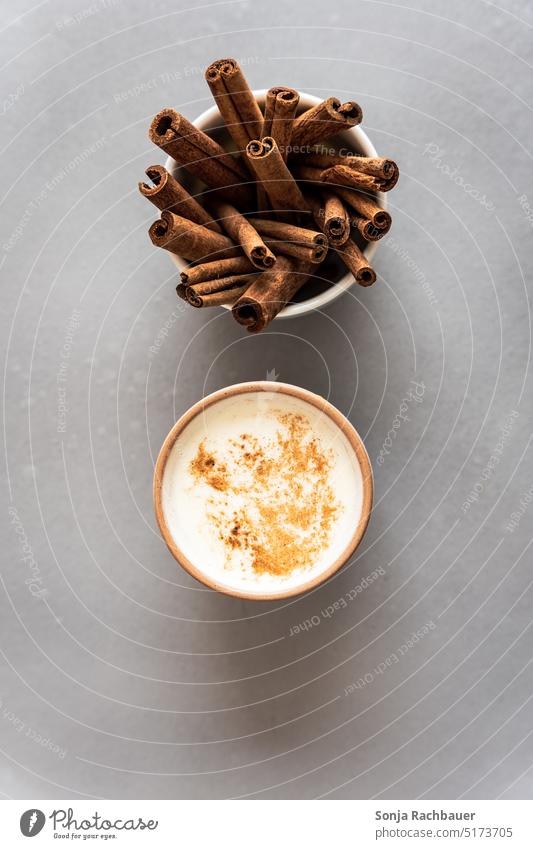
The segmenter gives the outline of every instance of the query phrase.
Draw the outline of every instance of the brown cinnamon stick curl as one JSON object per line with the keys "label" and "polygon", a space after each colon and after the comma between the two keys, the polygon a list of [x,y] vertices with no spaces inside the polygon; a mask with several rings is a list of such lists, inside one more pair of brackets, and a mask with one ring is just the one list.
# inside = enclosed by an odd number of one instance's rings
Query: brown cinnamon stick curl
{"label": "brown cinnamon stick curl", "polygon": [[265,242],[277,252],[288,254],[297,258],[305,259],[315,264],[322,262],[325,258],[328,248],[328,241],[324,234],[316,231],[281,222],[256,218],[249,218],[250,222],[264,238]]}
{"label": "brown cinnamon stick curl", "polygon": [[248,286],[238,286],[233,288],[224,290],[206,295],[196,296],[192,299],[187,299],[189,304],[197,308],[202,308],[227,305],[233,305],[247,290]]}
{"label": "brown cinnamon stick curl", "polygon": [[331,97],[326,100],[302,113],[294,122],[292,130],[291,144],[292,148],[315,144],[319,141],[344,130],[352,127],[360,123],[362,119],[362,109],[356,102],[350,101],[343,104],[335,97]]}
{"label": "brown cinnamon stick curl", "polygon": [[213,139],[197,128],[182,115],[173,109],[164,109],[155,116],[149,128],[149,137],[152,142],[163,149],[181,165],[194,174],[208,186],[212,188],[226,189],[231,187],[233,197],[241,206],[249,204],[253,195],[250,187],[242,184],[248,179],[245,169],[232,155],[228,153]]}
{"label": "brown cinnamon stick curl", "polygon": [[[199,307],[204,305],[203,299],[208,296],[231,292],[229,300],[221,301],[219,303],[227,303],[235,298],[234,292],[238,289],[240,295],[249,287],[257,275],[257,273],[245,275],[232,275],[214,280],[210,280],[187,286],[185,287],[185,293],[186,300],[194,306]],[[223,296],[228,299],[228,294]],[[208,301],[208,303],[213,303],[213,301]]]}
{"label": "brown cinnamon stick curl", "polygon": [[241,255],[241,251],[228,237],[217,233],[167,210],[162,212],[161,217],[150,226],[149,233],[152,243],[188,260],[196,260],[209,258],[218,259]]}
{"label": "brown cinnamon stick curl", "polygon": [[249,220],[244,217],[235,207],[228,203],[221,201],[212,201],[211,207],[229,237],[237,244],[241,246],[244,253],[256,268],[263,270],[271,268],[277,259],[264,242],[256,229]]}
{"label": "brown cinnamon stick curl", "polygon": [[280,310],[284,308],[309,277],[310,271],[310,264],[280,256],[272,270],[262,273],[232,307],[232,311],[236,320],[250,332],[258,332],[264,329]]}
{"label": "brown cinnamon stick curl", "polygon": [[247,257],[243,256],[236,256],[236,257],[225,259],[218,259],[197,264],[189,267],[180,272],[180,277],[183,284],[192,285],[206,281],[211,281],[232,275],[241,274],[245,274],[255,271],[254,267]]}
{"label": "brown cinnamon stick curl", "polygon": [[387,186],[385,190],[390,190],[397,182],[399,175],[399,168],[393,160],[381,157],[369,157],[353,154],[344,155],[338,152],[333,153],[328,149],[324,149],[321,145],[316,145],[308,153],[298,154],[294,158],[297,164],[307,165],[325,170],[336,165],[344,165],[383,181]]}
{"label": "brown cinnamon stick curl", "polygon": [[145,172],[148,178],[152,181],[153,185],[151,186],[145,182],[138,182],[139,191],[160,210],[170,209],[186,218],[203,225],[216,232],[221,233],[221,228],[216,222],[212,220],[208,213],[162,165],[152,165],[147,168]]}
{"label": "brown cinnamon stick curl", "polygon": [[231,58],[215,60],[208,67],[205,73],[205,77],[228,129],[240,151],[244,151],[249,141],[260,136],[263,120],[262,115],[256,100],[237,61]]}
{"label": "brown cinnamon stick curl", "polygon": [[337,249],[339,256],[354,276],[355,281],[359,284],[366,287],[372,285],[376,279],[376,275],[374,270],[368,263],[364,255],[352,239],[348,239],[341,247]]}
{"label": "brown cinnamon stick curl", "polygon": [[275,140],[271,137],[265,137],[261,140],[257,139],[250,142],[246,149],[247,160],[256,176],[257,180],[261,182],[268,197],[274,212],[280,212],[285,217],[290,218],[292,214],[304,213],[309,210],[303,195],[282,157]]}
{"label": "brown cinnamon stick curl", "polygon": [[287,161],[288,151],[290,145],[294,120],[299,101],[299,95],[297,91],[291,88],[278,86],[269,89],[266,96],[264,118],[262,129],[261,138],[266,136],[274,138],[284,161]]}
{"label": "brown cinnamon stick curl", "polygon": [[323,192],[320,196],[316,195],[312,195],[306,196],[312,212],[315,222],[325,235],[329,243],[334,246],[340,246],[350,237],[350,221],[348,213],[341,199],[332,192]]}
{"label": "brown cinnamon stick curl", "polygon": [[390,229],[392,221],[390,214],[376,203],[376,201],[374,197],[362,193],[338,186],[333,189],[348,206],[355,210],[358,215],[371,221],[374,226],[379,229],[384,229],[386,233]]}

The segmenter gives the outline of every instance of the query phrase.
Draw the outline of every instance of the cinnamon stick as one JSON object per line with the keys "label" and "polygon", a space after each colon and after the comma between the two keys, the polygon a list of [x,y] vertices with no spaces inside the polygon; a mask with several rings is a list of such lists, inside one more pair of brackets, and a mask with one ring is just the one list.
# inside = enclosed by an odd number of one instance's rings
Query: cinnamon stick
{"label": "cinnamon stick", "polygon": [[387,190],[388,184],[374,177],[344,165],[336,165],[327,169],[321,171],[321,181],[338,185],[343,185],[360,190],[370,191]]}
{"label": "cinnamon stick", "polygon": [[354,209],[357,214],[371,221],[376,228],[389,230],[392,222],[390,214],[377,204],[374,197],[342,187],[336,186],[334,190],[348,206]]}
{"label": "cinnamon stick", "polygon": [[254,267],[247,257],[243,256],[237,256],[233,258],[220,259],[204,262],[191,266],[181,271],[180,277],[183,284],[193,285],[201,282],[214,280],[232,275],[241,274],[246,274],[254,271]]}
{"label": "cinnamon stick", "polygon": [[247,290],[248,286],[241,286],[206,295],[196,296],[190,300],[188,298],[188,303],[197,308],[201,308],[226,305],[234,304]]}
{"label": "cinnamon stick", "polygon": [[396,184],[399,174],[398,165],[393,160],[381,157],[367,157],[355,154],[343,155],[337,152],[333,153],[317,144],[309,153],[296,155],[295,160],[298,164],[303,164],[324,169],[338,165],[344,165],[373,177],[388,184],[393,180]]}
{"label": "cinnamon stick", "polygon": [[362,121],[362,109],[357,103],[350,101],[343,104],[335,97],[331,97],[326,100],[302,113],[294,122],[292,131],[291,144],[293,148],[309,145],[356,125]]}
{"label": "cinnamon stick", "polygon": [[289,302],[294,295],[308,279],[310,272],[309,264],[285,257],[279,256],[273,269],[261,274],[233,306],[232,312],[236,320],[250,332],[258,332],[264,329],[269,323]]}
{"label": "cinnamon stick", "polygon": [[152,182],[153,187],[145,182],[139,182],[138,186],[141,194],[153,203],[160,210],[170,209],[186,218],[203,225],[216,232],[221,233],[221,227],[212,219],[207,212],[167,170],[163,165],[152,165],[147,168],[145,172]]}
{"label": "cinnamon stick", "polygon": [[206,296],[239,289],[244,292],[253,281],[257,275],[257,273],[245,275],[232,275],[214,280],[206,281],[184,287],[186,300],[194,306],[201,306],[201,299]]}
{"label": "cinnamon stick", "polygon": [[235,243],[241,246],[244,253],[256,268],[263,270],[270,268],[274,265],[276,258],[263,241],[256,228],[231,204],[221,201],[214,201],[210,205],[227,234]]}
{"label": "cinnamon stick", "polygon": [[387,227],[379,229],[374,226],[371,220],[360,216],[353,212],[352,213],[348,213],[349,217],[350,226],[357,230],[363,237],[367,241],[379,241],[387,232],[391,228]]}
{"label": "cinnamon stick", "polygon": [[264,119],[260,138],[267,136],[275,139],[283,159],[287,162],[288,151],[291,139],[294,120],[300,97],[298,92],[291,88],[277,86],[268,90],[266,97]]}
{"label": "cinnamon stick", "polygon": [[314,263],[319,263],[325,258],[328,247],[328,241],[324,234],[316,231],[282,222],[256,218],[249,218],[250,222],[264,238],[265,242],[276,250],[298,258],[307,259]]}
{"label": "cinnamon stick", "polygon": [[153,143],[163,149],[181,165],[185,167],[211,188],[226,189],[230,186],[234,197],[240,205],[248,205],[252,197],[252,193],[249,187],[242,183],[248,179],[245,169],[232,155],[227,152],[214,140],[190,123],[183,115],[172,109],[164,109],[155,116],[149,129],[149,137]]}
{"label": "cinnamon stick", "polygon": [[250,142],[246,149],[246,157],[258,181],[262,183],[274,212],[280,212],[283,217],[288,218],[309,211],[302,193],[282,157],[275,140],[271,137],[265,137],[261,140],[257,139]]}
{"label": "cinnamon stick", "polygon": [[237,61],[231,58],[215,60],[208,67],[205,73],[205,78],[210,88],[222,116],[232,137],[240,151],[244,151],[249,141],[259,137],[263,121],[262,115],[256,100]]}
{"label": "cinnamon stick", "polygon": [[376,275],[374,270],[368,263],[364,255],[352,239],[348,239],[337,251],[341,259],[351,272],[358,284],[366,287],[372,285],[376,279]]}
{"label": "cinnamon stick", "polygon": [[219,259],[241,255],[241,251],[228,237],[217,233],[167,210],[161,213],[161,218],[157,220],[150,226],[149,233],[152,243],[188,260],[206,259],[210,257]]}
{"label": "cinnamon stick", "polygon": [[323,192],[321,196],[313,195],[306,196],[312,212],[315,222],[326,236],[330,244],[334,246],[340,246],[350,237],[350,221],[348,213],[341,199],[332,192]]}

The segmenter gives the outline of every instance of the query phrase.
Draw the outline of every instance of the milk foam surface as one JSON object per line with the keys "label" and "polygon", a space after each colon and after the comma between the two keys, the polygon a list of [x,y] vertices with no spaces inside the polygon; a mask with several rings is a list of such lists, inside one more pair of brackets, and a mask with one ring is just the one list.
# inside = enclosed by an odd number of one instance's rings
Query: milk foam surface
{"label": "milk foam surface", "polygon": [[[221,587],[254,594],[282,592],[288,591],[316,577],[340,556],[350,541],[361,516],[363,497],[362,473],[356,456],[347,438],[329,416],[310,403],[280,391],[238,393],[210,405],[187,425],[176,441],[167,460],[162,485],[162,508],[167,525],[178,546],[192,564]],[[252,434],[261,445],[268,446],[285,427],[280,421],[284,414],[303,416],[311,426],[314,438],[331,459],[327,480],[338,505],[327,546],[303,568],[297,568],[285,575],[259,573],[252,567],[249,552],[237,550],[228,558],[227,548],[220,537],[220,529],[208,518],[213,506],[213,489],[205,481],[196,479],[191,470],[191,465],[202,442],[219,457],[225,457],[232,440],[237,442],[243,433]],[[246,492],[230,493],[225,498],[237,512],[246,500]]]}

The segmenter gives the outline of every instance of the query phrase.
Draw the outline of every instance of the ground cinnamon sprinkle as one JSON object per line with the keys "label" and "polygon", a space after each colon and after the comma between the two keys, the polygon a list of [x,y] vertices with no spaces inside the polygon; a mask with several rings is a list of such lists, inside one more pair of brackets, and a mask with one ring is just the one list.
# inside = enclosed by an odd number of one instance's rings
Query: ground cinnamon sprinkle
{"label": "ground cinnamon sprinkle", "polygon": [[341,508],[335,498],[328,478],[333,464],[333,452],[320,445],[308,420],[304,415],[273,410],[272,414],[280,426],[274,438],[261,440],[245,432],[224,447],[222,460],[203,441],[189,467],[190,472],[197,482],[205,482],[214,492],[208,500],[207,518],[214,526],[227,551],[227,566],[231,568],[237,555],[259,573],[287,575],[293,570],[311,566],[321,551],[328,547],[334,522]]}

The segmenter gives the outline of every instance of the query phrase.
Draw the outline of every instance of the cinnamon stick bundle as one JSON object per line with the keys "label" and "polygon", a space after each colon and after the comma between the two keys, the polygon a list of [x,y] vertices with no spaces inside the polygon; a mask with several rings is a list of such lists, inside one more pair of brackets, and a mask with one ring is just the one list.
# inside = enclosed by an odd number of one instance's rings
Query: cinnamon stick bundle
{"label": "cinnamon stick bundle", "polygon": [[293,147],[302,147],[308,145],[313,145],[318,141],[359,124],[362,119],[362,111],[360,106],[352,100],[342,104],[336,97],[331,97],[326,100],[302,113],[293,123],[291,142]]}
{"label": "cinnamon stick bundle", "polygon": [[176,213],[181,215],[218,233],[222,232],[220,226],[211,218],[207,212],[166,169],[163,165],[152,165],[147,168],[145,172],[154,185],[152,187],[145,182],[139,182],[138,186],[141,194],[149,200],[160,210],[171,209]]}
{"label": "cinnamon stick bundle", "polygon": [[376,275],[374,270],[368,263],[364,255],[352,239],[348,239],[337,251],[343,262],[349,269],[353,275],[355,280],[358,284],[366,287],[372,285],[376,279]]}
{"label": "cinnamon stick bundle", "polygon": [[309,277],[310,269],[309,264],[285,257],[280,256],[272,269],[261,274],[235,303],[232,308],[232,312],[236,320],[250,332],[258,332],[264,329],[277,314],[280,310],[284,308]]}
{"label": "cinnamon stick bundle", "polygon": [[332,192],[323,192],[320,196],[312,194],[305,197],[309,204],[316,224],[323,232],[332,246],[340,246],[350,237],[350,219],[347,211],[340,197]]}
{"label": "cinnamon stick bundle", "polygon": [[266,96],[264,118],[261,135],[257,138],[271,137],[275,140],[282,157],[285,162],[287,161],[289,147],[291,139],[294,120],[299,101],[299,93],[291,88],[278,86],[269,89]]}
{"label": "cinnamon stick bundle", "polygon": [[338,186],[336,186],[334,190],[349,207],[353,208],[358,215],[371,221],[376,228],[389,230],[392,222],[391,216],[388,212],[378,205],[373,197],[362,193]]}
{"label": "cinnamon stick bundle", "polygon": [[217,142],[190,123],[183,115],[172,109],[164,109],[155,116],[149,128],[149,139],[163,149],[181,165],[185,167],[211,188],[224,189],[231,187],[233,196],[240,205],[248,205],[253,196],[251,190],[245,183],[248,177],[244,168],[231,154],[225,151]]}
{"label": "cinnamon stick bundle", "polygon": [[223,259],[218,259],[193,265],[181,271],[180,276],[182,283],[191,285],[207,281],[212,281],[232,275],[252,273],[255,270],[253,265],[247,257],[241,255],[233,258]]}
{"label": "cinnamon stick bundle", "polygon": [[189,260],[197,260],[210,257],[219,259],[241,255],[241,251],[229,238],[167,210],[162,212],[161,217],[150,226],[149,233],[152,243]]}
{"label": "cinnamon stick bundle", "polygon": [[275,140],[271,137],[265,137],[261,140],[257,139],[250,142],[246,149],[247,160],[258,181],[262,184],[274,211],[285,218],[298,217],[298,213],[308,213],[308,208],[303,195],[282,157]]}
{"label": "cinnamon stick bundle", "polygon": [[208,67],[205,73],[205,78],[214,97],[220,112],[234,141],[240,151],[244,151],[249,141],[260,137],[263,121],[263,117],[255,98],[237,61],[231,58],[215,60]]}
{"label": "cinnamon stick bundle", "polygon": [[276,260],[274,255],[263,241],[256,228],[231,204],[221,201],[212,201],[211,207],[229,237],[237,244],[241,246],[244,253],[256,268],[264,270],[273,266]]}
{"label": "cinnamon stick bundle", "polygon": [[250,222],[264,238],[265,242],[279,252],[310,261],[315,264],[320,262],[325,258],[328,247],[327,239],[323,233],[289,224],[260,218],[249,218]]}

